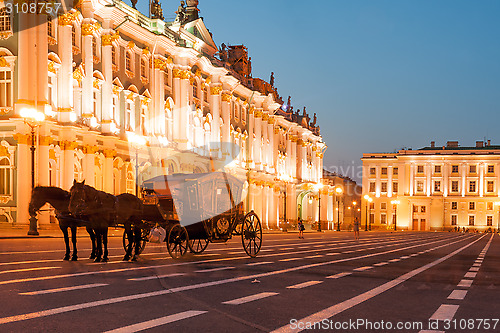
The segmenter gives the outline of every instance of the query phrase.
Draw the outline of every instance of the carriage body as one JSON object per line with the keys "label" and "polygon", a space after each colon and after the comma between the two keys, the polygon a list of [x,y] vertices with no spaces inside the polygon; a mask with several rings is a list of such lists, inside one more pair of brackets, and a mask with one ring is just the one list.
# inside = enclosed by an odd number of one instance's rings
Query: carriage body
{"label": "carriage body", "polygon": [[[262,233],[260,221],[253,211],[245,214],[242,201],[243,181],[234,176],[221,172],[213,172],[211,173],[161,175],[143,182],[142,193],[144,208],[143,222],[148,226],[159,225],[167,231],[166,243],[170,253],[173,257],[182,256],[185,252],[183,242],[194,253],[200,253],[204,251],[210,242],[226,242],[234,236],[241,236],[243,246],[248,255],[253,257],[259,252],[262,239]],[[176,248],[175,244],[181,247],[176,255],[169,247]]]}

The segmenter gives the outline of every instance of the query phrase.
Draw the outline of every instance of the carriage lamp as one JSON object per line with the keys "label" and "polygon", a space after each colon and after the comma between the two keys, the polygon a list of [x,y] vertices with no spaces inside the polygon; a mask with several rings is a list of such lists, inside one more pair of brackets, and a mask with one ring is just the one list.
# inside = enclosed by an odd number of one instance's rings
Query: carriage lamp
{"label": "carriage lamp", "polygon": [[[33,189],[35,185],[35,149],[36,151],[35,142],[35,128],[41,125],[41,122],[45,119],[45,115],[35,109],[25,108],[20,110],[20,116],[24,118],[24,122],[30,127],[31,131],[31,145],[30,149],[31,153],[31,188]],[[30,216],[29,222],[29,228],[28,235],[39,235],[37,228],[37,220],[36,216]]]}
{"label": "carriage lamp", "polygon": [[127,136],[128,140],[132,145],[135,150],[136,159],[135,168],[135,195],[138,196],[138,187],[139,189],[138,176],[139,172],[138,171],[139,167],[138,160],[138,152],[141,147],[145,145],[147,141],[144,137],[137,135],[134,133],[128,133]]}

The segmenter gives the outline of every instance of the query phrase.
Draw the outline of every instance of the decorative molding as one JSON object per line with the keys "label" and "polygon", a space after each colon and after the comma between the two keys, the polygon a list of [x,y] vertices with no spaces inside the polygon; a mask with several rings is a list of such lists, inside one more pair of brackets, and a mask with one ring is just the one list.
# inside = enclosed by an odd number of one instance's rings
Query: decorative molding
{"label": "decorative molding", "polygon": [[113,42],[119,38],[119,33],[117,32],[113,34],[102,35],[101,38],[101,43],[103,47],[106,46],[111,46]]}
{"label": "decorative molding", "polygon": [[91,24],[90,23],[82,24],[81,27],[81,32],[82,36],[88,36],[92,35],[102,27],[99,25],[100,24],[96,22]]}
{"label": "decorative molding", "polygon": [[180,69],[176,68],[174,68],[172,72],[173,77],[176,78],[181,78],[181,73],[182,71]]}
{"label": "decorative molding", "polygon": [[8,61],[4,58],[6,57],[0,56],[0,67],[10,67]]}
{"label": "decorative molding", "polygon": [[131,92],[127,95],[127,99],[130,100],[134,100],[134,94],[135,93]]}
{"label": "decorative molding", "polygon": [[73,55],[78,55],[80,53],[80,49],[78,47],[74,46],[72,46],[72,51]]}
{"label": "decorative molding", "polygon": [[9,195],[0,195],[0,203],[5,204],[6,204],[10,201],[13,200],[13,196]]}
{"label": "decorative molding", "polygon": [[103,154],[105,157],[106,158],[114,158],[117,154],[115,150],[109,149],[105,149],[104,151],[103,149]]}
{"label": "decorative molding", "polygon": [[146,47],[142,49],[142,54],[148,56],[150,55],[150,52],[148,47],[146,45]]}
{"label": "decorative molding", "polygon": [[269,114],[265,113],[263,113],[262,118],[263,121],[268,121],[269,119]]}
{"label": "decorative molding", "polygon": [[68,108],[58,107],[57,110],[57,112],[63,113],[68,112],[72,112],[72,108]]}
{"label": "decorative molding", "polygon": [[3,146],[0,145],[0,157],[6,156],[4,157],[10,157],[10,155],[7,147]]}
{"label": "decorative molding", "polygon": [[75,20],[77,19],[79,12],[77,11],[73,12],[68,12],[58,17],[58,25],[61,26],[65,26],[72,25]]}
{"label": "decorative molding", "polygon": [[40,142],[39,140],[40,145],[44,145],[47,146],[49,145],[53,142],[53,138],[49,136],[40,136]]}
{"label": "decorative molding", "polygon": [[25,134],[21,134],[17,133],[13,135],[14,140],[16,140],[18,144],[28,144],[28,141],[32,141],[30,139],[30,135]]}
{"label": "decorative molding", "polygon": [[56,153],[54,149],[50,149],[49,152],[49,159],[57,160],[57,158]]}
{"label": "decorative molding", "polygon": [[253,115],[255,110],[255,108],[252,104],[252,107],[251,105],[248,111],[249,115]]}
{"label": "decorative molding", "polygon": [[96,65],[97,64],[101,61],[100,58],[94,55],[93,57],[93,61]]}
{"label": "decorative molding", "polygon": [[210,89],[211,96],[212,95],[219,95],[222,91],[222,86],[212,86]]}
{"label": "decorative molding", "polygon": [[0,107],[0,115],[5,115],[13,111],[13,107]]}
{"label": "decorative molding", "polygon": [[53,37],[52,36],[48,36],[48,44],[51,45],[55,45],[57,44],[57,40]]}
{"label": "decorative molding", "polygon": [[170,101],[168,98],[165,102],[165,111],[166,109],[170,109],[171,110],[172,108],[172,104],[171,106]]}
{"label": "decorative molding", "polygon": [[49,61],[48,64],[48,71],[54,74],[56,74],[56,70],[54,66],[54,62],[53,61]]}
{"label": "decorative molding", "polygon": [[200,78],[202,77],[202,74],[200,69],[197,69],[195,73],[195,77],[196,76]]}
{"label": "decorative molding", "polygon": [[93,84],[93,88],[98,89],[100,88],[100,83],[98,79],[94,79]]}
{"label": "decorative molding", "polygon": [[129,41],[127,44],[127,48],[129,49],[133,49],[135,47],[135,43],[133,41]]}
{"label": "decorative molding", "polygon": [[135,76],[134,72],[133,72],[129,70],[125,70],[125,73],[127,77],[131,79],[135,77]]}
{"label": "decorative molding", "polygon": [[5,40],[11,37],[12,35],[13,37],[13,32],[10,30],[6,31],[0,32],[0,39]]}
{"label": "decorative molding", "polygon": [[157,69],[164,70],[166,69],[166,65],[165,61],[164,61],[161,59],[154,59],[154,68]]}
{"label": "decorative molding", "polygon": [[149,104],[151,100],[150,98],[146,97],[145,97],[141,99],[141,106],[149,106]]}
{"label": "decorative molding", "polygon": [[170,56],[169,56],[166,61],[167,64],[173,64],[173,58]]}
{"label": "decorative molding", "polygon": [[222,101],[226,102],[230,102],[231,100],[231,95],[227,93],[222,93],[221,95]]}
{"label": "decorative molding", "polygon": [[119,68],[118,69],[118,65],[114,64],[112,64],[112,71],[114,72],[118,72]]}
{"label": "decorative molding", "polygon": [[91,155],[96,153],[98,150],[98,148],[94,146],[86,145],[85,145],[82,149],[85,154],[91,154]]}
{"label": "decorative molding", "polygon": [[60,140],[59,145],[62,150],[73,150],[77,148],[78,147],[78,143],[73,141],[61,141]]}
{"label": "decorative molding", "polygon": [[112,90],[113,94],[117,94],[115,95],[119,94],[122,89],[122,88],[116,85],[113,85]]}
{"label": "decorative molding", "polygon": [[273,116],[269,116],[268,123],[269,124],[274,124],[275,122],[275,118]]}
{"label": "decorative molding", "polygon": [[180,74],[180,78],[182,79],[186,79],[186,80],[190,78],[191,76],[191,72],[186,70],[182,70]]}
{"label": "decorative molding", "polygon": [[256,110],[254,113],[254,117],[257,118],[261,118],[263,114],[264,113],[260,110]]}
{"label": "decorative molding", "polygon": [[143,85],[144,83],[144,85],[148,83],[149,82],[148,78],[147,78],[143,76],[141,76],[140,80]]}
{"label": "decorative molding", "polygon": [[205,84],[209,85],[211,82],[211,78],[209,77],[208,76],[205,80]]}

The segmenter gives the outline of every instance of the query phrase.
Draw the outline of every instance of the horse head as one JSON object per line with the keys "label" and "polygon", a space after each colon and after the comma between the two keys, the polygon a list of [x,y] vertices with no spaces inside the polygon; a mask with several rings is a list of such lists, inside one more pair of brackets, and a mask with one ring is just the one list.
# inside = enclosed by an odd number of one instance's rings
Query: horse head
{"label": "horse head", "polygon": [[73,185],[70,190],[69,211],[73,214],[77,216],[79,215],[83,215],[86,209],[88,199],[86,191],[85,181],[78,182],[74,179]]}

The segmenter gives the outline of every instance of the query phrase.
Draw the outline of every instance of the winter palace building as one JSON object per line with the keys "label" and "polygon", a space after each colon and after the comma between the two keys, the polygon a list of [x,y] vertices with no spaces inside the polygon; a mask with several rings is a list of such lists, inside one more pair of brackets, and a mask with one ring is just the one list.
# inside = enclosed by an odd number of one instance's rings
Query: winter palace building
{"label": "winter palace building", "polygon": [[[247,49],[242,45],[217,47],[198,13],[198,0],[187,1],[187,7],[180,6],[175,21],[165,23],[159,2],[153,0],[149,17],[121,1],[101,0],[83,0],[74,8],[59,16],[14,12],[4,1],[0,5],[0,223],[14,225],[26,225],[29,219],[28,206],[31,190],[31,155],[34,150],[35,184],[57,186],[68,190],[75,179],[110,193],[135,192],[136,183],[160,174],[209,172],[209,157],[222,159],[228,154],[236,159],[225,168],[231,173],[247,178],[249,199],[244,201],[246,208],[256,210],[266,228],[279,228],[284,218],[293,222],[300,216],[313,221],[318,218],[318,203],[321,207],[320,217],[326,228],[333,220],[334,186],[322,185],[323,154],[326,148],[314,119],[304,110],[296,111],[278,95],[272,75],[270,82],[252,77]],[[213,156],[212,147],[219,142],[235,144],[231,151],[220,151]],[[55,222],[51,212],[44,212],[39,217],[39,225]],[[34,121],[26,115],[26,111],[43,113],[43,120]]]}
{"label": "winter palace building", "polygon": [[460,147],[457,141],[448,141],[445,146],[437,146],[432,141],[430,147],[415,150],[407,149],[392,153],[363,153],[363,227],[368,214],[372,228],[383,228],[394,229],[396,223],[397,229],[412,230],[454,230],[458,228],[473,231],[498,230],[500,223],[499,217],[500,211],[499,199],[500,193],[500,146],[494,146],[487,142],[479,141],[472,147]]}

